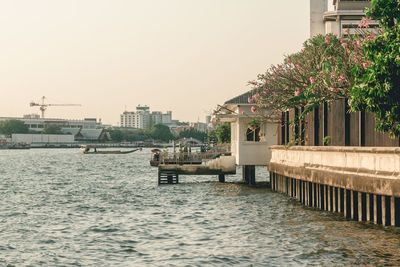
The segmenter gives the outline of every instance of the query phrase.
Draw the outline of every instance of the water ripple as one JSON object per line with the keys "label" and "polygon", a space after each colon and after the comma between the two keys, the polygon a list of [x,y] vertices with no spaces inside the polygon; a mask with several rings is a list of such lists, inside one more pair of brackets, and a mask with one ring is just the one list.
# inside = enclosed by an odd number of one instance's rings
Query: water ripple
{"label": "water ripple", "polygon": [[[0,266],[11,266],[233,266],[303,266],[400,265],[400,230],[346,220],[339,215],[308,208],[282,194],[274,193],[262,186],[252,187],[241,184],[241,173],[227,177],[228,184],[217,183],[217,177],[197,176],[183,176],[179,185],[157,186],[157,170],[149,166],[149,151],[124,155],[93,155],[89,157],[73,149],[32,149],[28,151],[0,151]],[[257,176],[265,181],[268,174],[265,169],[257,169]]]}

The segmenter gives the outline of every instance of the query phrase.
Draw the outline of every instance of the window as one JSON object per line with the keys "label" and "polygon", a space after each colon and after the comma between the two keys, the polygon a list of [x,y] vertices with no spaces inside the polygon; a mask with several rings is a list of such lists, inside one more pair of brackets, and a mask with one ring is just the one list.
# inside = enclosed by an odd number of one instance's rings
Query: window
{"label": "window", "polygon": [[249,128],[247,129],[246,134],[246,140],[248,141],[252,141],[259,142],[260,140],[260,127],[258,127],[252,130]]}

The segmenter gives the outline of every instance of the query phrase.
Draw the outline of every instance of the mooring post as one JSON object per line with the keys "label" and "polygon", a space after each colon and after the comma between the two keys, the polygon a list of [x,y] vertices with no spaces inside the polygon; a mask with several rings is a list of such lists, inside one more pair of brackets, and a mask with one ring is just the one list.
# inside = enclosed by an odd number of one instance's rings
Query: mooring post
{"label": "mooring post", "polygon": [[220,174],[218,175],[219,181],[219,182],[224,183],[225,181],[225,175],[224,174]]}

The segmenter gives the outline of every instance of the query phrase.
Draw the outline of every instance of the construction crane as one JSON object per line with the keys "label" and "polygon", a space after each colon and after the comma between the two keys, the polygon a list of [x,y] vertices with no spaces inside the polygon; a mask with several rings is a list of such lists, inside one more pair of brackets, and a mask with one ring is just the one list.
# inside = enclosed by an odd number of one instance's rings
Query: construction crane
{"label": "construction crane", "polygon": [[32,101],[30,104],[31,107],[35,106],[39,106],[41,111],[41,116],[42,118],[46,117],[44,115],[46,109],[50,106],[82,106],[79,104],[45,104],[45,95],[44,97],[43,95],[41,105],[40,103],[36,103]]}

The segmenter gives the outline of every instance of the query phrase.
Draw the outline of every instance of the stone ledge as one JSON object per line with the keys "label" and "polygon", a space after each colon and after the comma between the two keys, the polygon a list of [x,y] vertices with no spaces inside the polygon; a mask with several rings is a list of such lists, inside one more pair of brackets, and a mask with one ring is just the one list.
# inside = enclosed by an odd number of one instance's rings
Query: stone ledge
{"label": "stone ledge", "polygon": [[362,147],[340,146],[292,146],[288,147],[280,145],[273,145],[275,146],[270,146],[269,149],[274,150],[282,150],[305,151],[309,151],[332,152],[352,152],[356,153],[358,152],[369,153],[379,153],[392,154],[396,154],[400,155],[400,147]]}
{"label": "stone ledge", "polygon": [[338,169],[319,166],[306,166],[294,165],[296,166],[281,163],[269,162],[268,167],[269,171],[277,174],[310,182],[332,186],[356,191],[369,193],[373,194],[400,197],[400,176],[388,176],[376,173],[375,174],[364,172],[354,172],[350,170]]}

